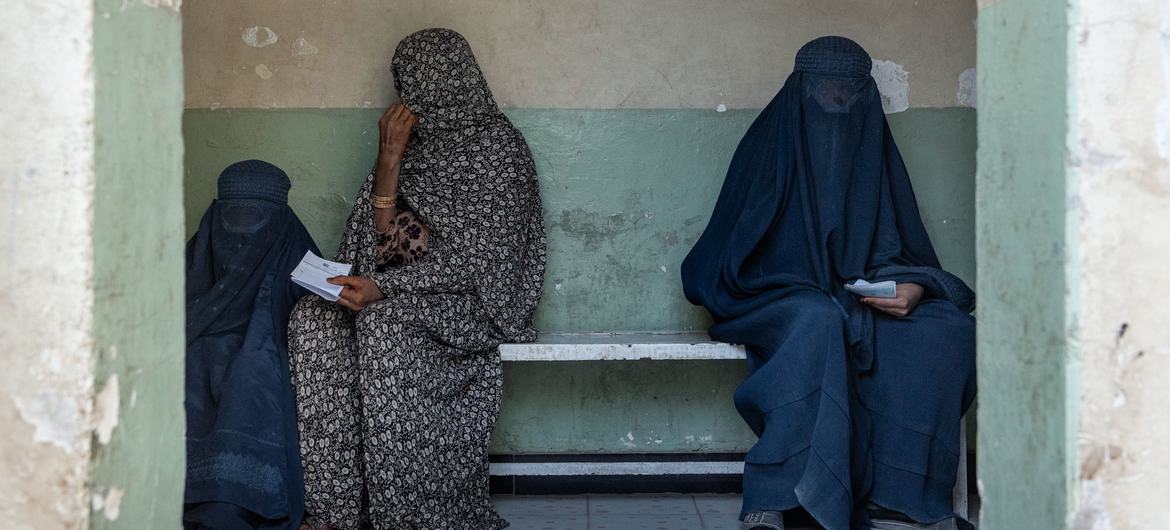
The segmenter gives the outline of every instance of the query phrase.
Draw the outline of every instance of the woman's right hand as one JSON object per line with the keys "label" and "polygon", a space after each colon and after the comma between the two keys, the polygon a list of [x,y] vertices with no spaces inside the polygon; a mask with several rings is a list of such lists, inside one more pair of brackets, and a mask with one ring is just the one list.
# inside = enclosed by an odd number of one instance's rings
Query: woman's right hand
{"label": "woman's right hand", "polygon": [[400,103],[390,105],[379,120],[380,136],[380,142],[378,159],[379,163],[396,166],[402,160],[413,128],[418,120],[408,107]]}

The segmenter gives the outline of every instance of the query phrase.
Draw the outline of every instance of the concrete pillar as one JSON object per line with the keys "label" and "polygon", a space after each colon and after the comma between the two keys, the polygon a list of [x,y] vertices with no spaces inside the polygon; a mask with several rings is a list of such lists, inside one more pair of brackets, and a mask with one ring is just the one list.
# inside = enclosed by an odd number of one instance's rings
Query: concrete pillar
{"label": "concrete pillar", "polygon": [[1170,416],[1162,409],[1170,396],[1170,284],[1159,282],[1170,268],[1170,42],[1170,5],[1154,0],[1092,2],[1057,0],[980,0],[979,22],[978,283],[981,289],[979,316],[979,477],[983,495],[983,528],[1144,529],[1170,527],[1170,506],[1163,501],[1170,472]]}
{"label": "concrete pillar", "polygon": [[1118,0],[1099,2],[1081,1],[1071,10],[1069,113],[1066,214],[1069,255],[1066,269],[1075,281],[1068,286],[1070,357],[1079,373],[1079,387],[1069,393],[1070,409],[1077,409],[1076,460],[1072,529],[1137,529],[1170,528],[1170,506],[1166,484],[1170,484],[1170,393],[1170,183],[1170,4],[1162,0]]}
{"label": "concrete pillar", "polygon": [[0,520],[14,528],[178,528],[183,477],[182,357],[183,353],[181,166],[182,84],[178,0],[68,0],[52,1],[18,0],[5,4],[5,28],[0,39],[0,189],[0,393]]}

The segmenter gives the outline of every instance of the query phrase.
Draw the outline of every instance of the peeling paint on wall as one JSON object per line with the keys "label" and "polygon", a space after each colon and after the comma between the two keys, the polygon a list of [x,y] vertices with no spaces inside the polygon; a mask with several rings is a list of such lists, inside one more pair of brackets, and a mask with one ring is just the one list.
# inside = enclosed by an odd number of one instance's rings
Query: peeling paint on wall
{"label": "peeling paint on wall", "polygon": [[96,398],[94,426],[99,443],[103,445],[108,444],[111,438],[113,430],[117,427],[119,420],[120,395],[118,377],[115,373],[108,380]]}
{"label": "peeling paint on wall", "polygon": [[41,443],[49,443],[58,447],[69,453],[73,453],[77,448],[80,437],[88,430],[86,421],[75,397],[47,391],[37,392],[30,400],[14,398],[16,407],[22,419],[35,428],[34,441]]}
{"label": "peeling paint on wall", "polygon": [[[170,10],[177,14],[181,13],[182,0],[141,0],[142,4],[148,7],[157,8],[162,7]],[[125,10],[130,0],[123,0],[122,10]]]}
{"label": "peeling paint on wall", "polygon": [[122,500],[125,492],[122,488],[112,487],[103,492],[94,493],[92,499],[92,512],[103,514],[106,519],[110,521],[117,520],[120,514]]}
{"label": "peeling paint on wall", "polygon": [[272,30],[265,26],[253,26],[244,29],[241,35],[241,39],[249,46],[256,48],[261,48],[278,42],[278,35]]}
{"label": "peeling paint on wall", "polygon": [[303,37],[298,37],[292,45],[292,55],[295,57],[300,57],[314,55],[318,54],[319,52],[318,48],[310,43]]}
{"label": "peeling paint on wall", "polygon": [[977,107],[977,97],[976,90],[977,72],[975,68],[968,68],[960,74],[958,83],[957,100],[958,105],[973,108]]}
{"label": "peeling paint on wall", "polygon": [[1102,482],[1097,480],[1082,481],[1081,503],[1079,508],[1070,518],[1068,530],[1112,530],[1111,520],[1105,506]]}
{"label": "peeling paint on wall", "polygon": [[871,74],[875,80],[881,96],[883,109],[887,114],[905,111],[909,108],[909,75],[902,65],[889,60],[873,59]]}

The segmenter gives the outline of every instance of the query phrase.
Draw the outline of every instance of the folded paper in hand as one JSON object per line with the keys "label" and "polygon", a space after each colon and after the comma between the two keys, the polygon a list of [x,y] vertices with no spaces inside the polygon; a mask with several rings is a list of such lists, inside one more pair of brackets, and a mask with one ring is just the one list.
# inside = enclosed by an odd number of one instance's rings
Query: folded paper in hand
{"label": "folded paper in hand", "polygon": [[862,297],[887,298],[896,298],[896,281],[884,281],[873,283],[868,282],[863,279],[858,279],[853,283],[844,285],[845,289],[849,292]]}
{"label": "folded paper in hand", "polygon": [[353,265],[329,261],[315,255],[311,251],[307,251],[305,255],[291,274],[292,281],[327,300],[336,302],[344,286],[331,284],[325,281],[329,278],[349,275]]}

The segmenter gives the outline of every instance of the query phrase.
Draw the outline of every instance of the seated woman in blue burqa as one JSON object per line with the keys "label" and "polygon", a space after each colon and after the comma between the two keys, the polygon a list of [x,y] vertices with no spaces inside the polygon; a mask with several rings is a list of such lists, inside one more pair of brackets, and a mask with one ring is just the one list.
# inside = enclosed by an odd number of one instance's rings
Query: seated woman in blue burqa
{"label": "seated woman in blue burqa", "polygon": [[[750,374],[733,395],[738,411],[760,439],[745,456],[742,518],[752,529],[782,529],[784,512],[802,508],[829,530],[869,528],[929,528],[965,525],[951,509],[951,491],[956,481],[961,418],[975,394],[973,292],[958,278],[942,270],[921,219],[908,175],[883,113],[868,54],[856,42],[840,37],[821,37],[801,47],[785,85],[754,122],[737,148],[708,226],[681,268],[687,299],[708,309],[715,322],[709,331],[713,339],[746,345]],[[857,281],[897,283],[892,298],[878,291],[857,295],[844,287]],[[880,510],[885,520],[869,515]]]}
{"label": "seated woman in blue burqa", "polygon": [[187,468],[183,523],[186,530],[297,530],[304,512],[303,476],[298,439],[296,405],[290,380],[287,349],[287,321],[294,303],[308,292],[289,281],[290,273],[307,251],[320,254],[308,233],[286,201],[291,182],[282,170],[266,162],[251,160],[233,164],[223,171],[218,180],[218,199],[209,206],[187,248],[186,296],[187,316],[186,382]]}

